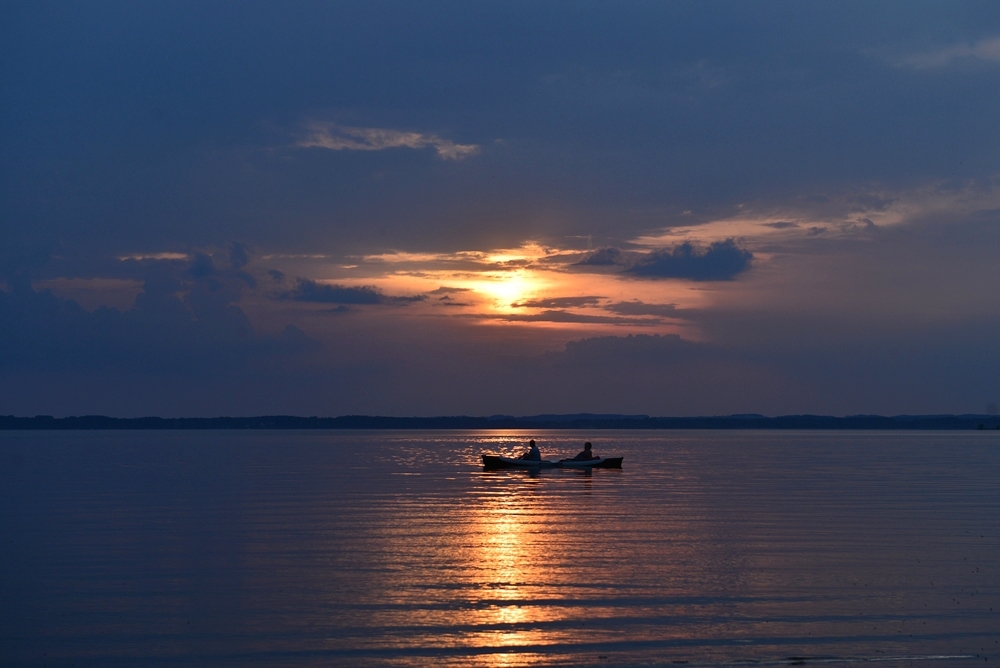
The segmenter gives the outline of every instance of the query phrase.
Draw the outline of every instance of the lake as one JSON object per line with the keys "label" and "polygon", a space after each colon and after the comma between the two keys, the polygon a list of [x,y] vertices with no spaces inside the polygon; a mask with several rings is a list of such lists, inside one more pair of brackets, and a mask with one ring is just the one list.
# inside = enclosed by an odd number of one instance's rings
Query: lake
{"label": "lake", "polygon": [[[0,664],[12,666],[231,666],[812,665],[946,666],[1000,663],[1000,435],[994,432],[574,431],[518,432],[121,431],[117,432],[0,432]],[[528,438],[536,438],[545,458],[572,456],[590,439],[598,455],[624,455],[623,470],[483,471],[480,453],[521,453]]]}

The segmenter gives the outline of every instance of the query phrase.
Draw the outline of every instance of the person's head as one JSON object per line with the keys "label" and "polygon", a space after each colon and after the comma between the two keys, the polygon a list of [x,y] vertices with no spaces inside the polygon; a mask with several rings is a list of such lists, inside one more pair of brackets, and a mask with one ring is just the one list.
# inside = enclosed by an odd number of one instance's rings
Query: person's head
{"label": "person's head", "polygon": [[584,448],[587,452],[588,451],[592,449],[592,445],[590,442],[586,442],[584,446]]}
{"label": "person's head", "polygon": [[535,442],[534,440],[530,440],[529,442],[529,446],[531,447],[535,447]]}

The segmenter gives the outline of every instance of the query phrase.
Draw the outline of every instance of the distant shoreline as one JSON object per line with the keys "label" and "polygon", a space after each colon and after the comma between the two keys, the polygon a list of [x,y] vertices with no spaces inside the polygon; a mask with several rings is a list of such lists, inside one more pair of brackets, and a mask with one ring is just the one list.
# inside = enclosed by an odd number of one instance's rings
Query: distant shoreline
{"label": "distant shoreline", "polygon": [[274,416],[193,418],[162,418],[158,417],[118,418],[103,416],[79,416],[60,418],[49,416],[21,417],[0,415],[0,430],[126,430],[293,429],[476,430],[545,429],[642,430],[695,429],[801,429],[826,430],[1000,430],[1000,415],[916,415],[887,416],[869,415],[847,416],[793,415],[770,417],[759,415],[742,415],[699,417],[653,417],[642,415],[614,415],[574,414],[560,415],[471,417],[467,416],[410,417],[359,416],[321,417]]}

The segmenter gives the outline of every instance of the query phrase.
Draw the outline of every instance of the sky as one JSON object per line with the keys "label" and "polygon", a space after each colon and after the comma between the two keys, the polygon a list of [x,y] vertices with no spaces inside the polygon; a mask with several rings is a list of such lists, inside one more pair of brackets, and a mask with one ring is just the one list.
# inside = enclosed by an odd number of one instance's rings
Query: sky
{"label": "sky", "polygon": [[659,415],[995,413],[1000,399],[1000,6],[994,2],[453,2],[245,2],[4,2],[0,16],[0,414],[205,416],[274,414],[487,415],[591,412]]}

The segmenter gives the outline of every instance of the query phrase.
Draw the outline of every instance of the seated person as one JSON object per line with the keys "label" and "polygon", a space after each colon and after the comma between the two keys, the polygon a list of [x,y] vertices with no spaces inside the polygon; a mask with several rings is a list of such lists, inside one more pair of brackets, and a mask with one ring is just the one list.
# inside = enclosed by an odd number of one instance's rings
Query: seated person
{"label": "seated person", "polygon": [[593,454],[592,449],[592,445],[590,442],[586,442],[584,446],[584,450],[575,456],[571,461],[585,461],[595,459],[599,458]]}
{"label": "seated person", "polygon": [[520,459],[527,460],[536,461],[540,461],[541,459],[540,451],[536,445],[534,440],[530,440],[529,445],[529,450],[520,457]]}

